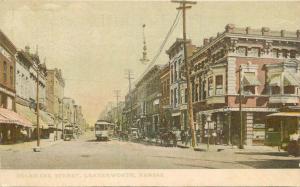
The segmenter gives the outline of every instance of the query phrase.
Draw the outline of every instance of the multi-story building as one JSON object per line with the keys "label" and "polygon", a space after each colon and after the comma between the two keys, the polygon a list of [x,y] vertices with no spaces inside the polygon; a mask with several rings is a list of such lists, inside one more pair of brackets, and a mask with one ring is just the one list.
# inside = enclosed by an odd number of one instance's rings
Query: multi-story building
{"label": "multi-story building", "polygon": [[160,73],[160,101],[159,105],[160,115],[160,127],[163,128],[167,129],[170,128],[171,122],[171,109],[172,109],[170,105],[170,69],[169,64],[166,64],[162,69]]}
{"label": "multi-story building", "polygon": [[0,115],[1,119],[0,128],[0,143],[7,141],[17,141],[21,132],[25,127],[27,131],[27,135],[30,134],[29,130],[31,129],[32,125],[27,119],[22,116],[15,113],[16,109],[15,101],[16,93],[16,74],[15,76],[16,68],[16,56],[17,50],[14,45],[2,31],[0,31]]}
{"label": "multi-story building", "polygon": [[27,119],[31,121],[34,126],[36,131],[37,123],[36,111],[37,77],[37,72],[39,69],[39,77],[38,81],[39,89],[40,118],[40,126],[42,129],[42,137],[49,136],[49,133],[54,130],[54,120],[52,115],[46,112],[46,107],[45,103],[46,95],[46,89],[45,85],[47,76],[45,63],[42,64],[39,59],[37,52],[34,54],[30,52],[30,47],[26,45],[25,50],[19,50],[16,55],[17,59],[16,68],[16,109],[18,113],[24,115]]}
{"label": "multi-story building", "polygon": [[146,135],[147,136],[154,136],[160,125],[159,124],[160,120],[159,115],[159,105],[160,89],[159,91],[160,83],[160,72],[162,67],[159,65],[155,65],[150,69],[144,73],[143,77],[136,83],[137,95],[137,115],[136,115],[138,127],[142,133]]}
{"label": "multi-story building", "polygon": [[[55,68],[53,69],[48,69],[47,72],[46,93],[46,101],[47,111],[53,115],[54,116],[54,120],[55,126],[57,130],[62,130],[62,106],[63,101],[64,93],[65,82],[63,78],[62,73],[60,69]],[[60,133],[59,131],[57,137],[61,137]]]}
{"label": "multi-story building", "polygon": [[0,64],[1,68],[0,69],[0,97],[1,95],[0,101],[1,107],[11,110],[15,110],[15,92],[16,94],[15,85],[15,55],[17,51],[16,48],[12,42],[7,38],[5,34],[0,31]]}
{"label": "multi-story building", "polygon": [[126,131],[131,128],[136,128],[137,126],[137,119],[138,121],[137,114],[138,105],[137,98],[137,90],[138,89],[134,88],[125,96],[125,101],[123,110],[122,115],[123,113],[122,120],[122,125],[121,129],[122,131]]}
{"label": "multi-story building", "polygon": [[[213,128],[220,138],[224,136],[229,143],[238,143],[241,128],[239,104],[241,103],[242,109],[242,130],[244,139],[244,143],[249,145],[264,141],[264,128],[266,115],[276,111],[282,106],[299,105],[300,59],[300,30],[292,32],[283,30],[279,31],[273,31],[268,28],[264,27],[260,29],[242,28],[238,28],[231,24],[227,24],[223,33],[218,33],[218,35],[209,39],[204,39],[203,45],[189,58],[192,66],[192,77],[193,99],[194,111],[199,130],[201,130],[202,137],[205,137],[208,127],[207,123],[210,118],[215,125]],[[241,93],[241,100],[238,93]]]}
{"label": "multi-story building", "polygon": [[[172,128],[175,128],[179,130],[184,130],[187,126],[187,90],[186,92],[187,87],[184,72],[182,71],[184,64],[184,44],[182,39],[177,39],[166,52],[169,56],[170,76],[170,102],[172,109]],[[196,46],[192,44],[191,40],[187,40],[186,46],[187,48],[187,57],[191,56],[193,52],[196,48]]]}

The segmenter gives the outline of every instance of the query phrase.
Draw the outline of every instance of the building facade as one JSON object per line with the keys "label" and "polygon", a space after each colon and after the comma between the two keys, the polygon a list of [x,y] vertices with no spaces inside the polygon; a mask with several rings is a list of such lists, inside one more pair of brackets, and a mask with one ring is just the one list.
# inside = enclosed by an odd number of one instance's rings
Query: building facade
{"label": "building facade", "polygon": [[[251,145],[263,143],[265,136],[264,132],[266,115],[277,111],[281,106],[299,105],[299,83],[300,35],[300,31],[291,32],[282,30],[280,31],[273,31],[268,28],[264,27],[260,29],[242,28],[238,28],[231,24],[227,24],[223,33],[218,33],[218,35],[209,39],[204,39],[203,44],[189,59],[192,66],[192,80],[194,115],[197,122],[197,128],[201,133],[202,137],[206,137],[209,127],[208,122],[213,124],[213,129],[218,135],[220,142],[239,144],[239,138],[242,130],[243,144]],[[242,116],[242,123],[240,123],[240,113]],[[242,108],[241,113],[239,109],[240,103]]]}
{"label": "building facade", "polygon": [[[169,56],[170,78],[170,102],[172,109],[171,113],[172,117],[172,129],[183,130],[187,128],[187,90],[186,92],[187,87],[184,73],[183,68],[184,70],[184,47],[182,39],[177,39],[166,52]],[[192,44],[191,40],[187,40],[187,45],[186,43],[187,51],[187,57],[191,56],[196,48],[196,46]]]}
{"label": "building facade", "polygon": [[160,125],[159,109],[160,85],[160,73],[162,66],[158,65],[154,65],[151,69],[144,73],[143,77],[138,81],[136,85],[137,95],[137,112],[136,117],[137,121],[137,125],[142,134],[146,135],[144,136],[154,137]]}
{"label": "building facade", "polygon": [[170,105],[170,69],[169,64],[166,64],[162,69],[160,73],[160,100],[159,104],[160,122],[160,128],[169,129],[171,125],[171,109],[172,109]]}

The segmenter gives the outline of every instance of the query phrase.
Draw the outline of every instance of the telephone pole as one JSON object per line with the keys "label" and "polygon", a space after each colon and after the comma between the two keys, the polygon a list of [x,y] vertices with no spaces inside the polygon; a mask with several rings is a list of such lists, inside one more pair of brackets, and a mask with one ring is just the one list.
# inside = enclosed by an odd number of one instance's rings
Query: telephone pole
{"label": "telephone pole", "polygon": [[37,77],[36,92],[36,109],[37,119],[36,117],[37,121],[37,147],[35,148],[34,149],[35,152],[40,152],[40,131],[39,116],[39,70],[40,72],[39,67],[39,63],[37,66]]}
{"label": "telephone pole", "polygon": [[120,126],[119,115],[119,102],[120,94],[120,90],[114,90],[115,95],[117,103],[116,102],[117,108],[117,120],[118,122],[117,121],[118,124],[116,125]]}
{"label": "telephone pole", "polygon": [[190,71],[191,69],[190,64],[187,59],[187,51],[186,42],[187,44],[186,37],[186,9],[189,9],[193,6],[189,6],[192,4],[196,4],[196,2],[194,1],[177,0],[173,0],[170,2],[176,3],[180,3],[180,6],[176,9],[181,10],[182,10],[183,24],[183,34],[184,54],[184,61],[187,84],[188,100],[188,104],[187,102],[188,108],[188,114],[189,124],[191,132],[192,140],[192,146],[195,147],[196,143],[196,139],[194,122],[193,111],[192,94],[192,90],[190,80]]}
{"label": "telephone pole", "polygon": [[128,79],[129,85],[129,93],[128,97],[129,95],[130,105],[130,126],[132,126],[133,122],[132,109],[133,105],[132,101],[132,97],[131,88],[132,90],[131,85],[131,81],[133,78],[133,74],[132,70],[128,69],[126,73],[127,73],[126,79]]}

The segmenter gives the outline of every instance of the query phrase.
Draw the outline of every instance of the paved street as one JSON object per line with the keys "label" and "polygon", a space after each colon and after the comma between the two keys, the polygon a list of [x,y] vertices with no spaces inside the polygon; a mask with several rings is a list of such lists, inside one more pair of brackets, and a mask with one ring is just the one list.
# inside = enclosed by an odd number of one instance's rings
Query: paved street
{"label": "paved street", "polygon": [[148,169],[172,169],[223,168],[277,168],[298,168],[300,158],[290,157],[284,152],[251,150],[243,150],[243,151],[228,149],[218,152],[213,150],[209,152],[199,151],[195,151],[188,149],[165,147],[150,145],[146,143],[142,143],[124,142],[116,140],[112,140],[107,142],[95,142],[92,132],[76,140],[70,141],[59,141],[54,144],[46,141],[42,142],[42,152],[34,153],[31,148],[34,146],[35,142],[13,145],[0,145],[1,164],[1,168],[24,169]]}

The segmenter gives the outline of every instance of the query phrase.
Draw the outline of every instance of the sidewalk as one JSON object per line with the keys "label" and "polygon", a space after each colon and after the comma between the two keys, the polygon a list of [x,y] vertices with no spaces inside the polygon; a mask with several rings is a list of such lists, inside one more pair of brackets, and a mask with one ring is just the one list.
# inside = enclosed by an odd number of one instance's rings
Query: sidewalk
{"label": "sidewalk", "polygon": [[[0,145],[0,151],[13,151],[24,150],[28,150],[32,151],[32,150],[35,146],[36,148],[37,142],[35,139],[34,141],[26,142],[17,143],[13,144],[4,145]],[[41,149],[63,142],[63,140],[61,139],[55,141],[51,139],[41,139],[40,141],[40,145]]]}
{"label": "sidewalk", "polygon": [[[245,144],[244,149],[239,149],[238,146],[228,145],[218,145],[210,144],[209,147],[209,151],[214,152],[228,151],[239,152],[253,152],[251,151],[260,152],[271,152],[278,151],[278,148],[276,147],[265,146],[259,145],[246,146]],[[207,144],[203,143],[199,143],[201,144],[197,144],[194,149],[196,151],[207,151]],[[188,148],[193,149],[189,142],[187,145],[183,144],[180,142],[178,142],[177,145],[178,147],[183,148]]]}

